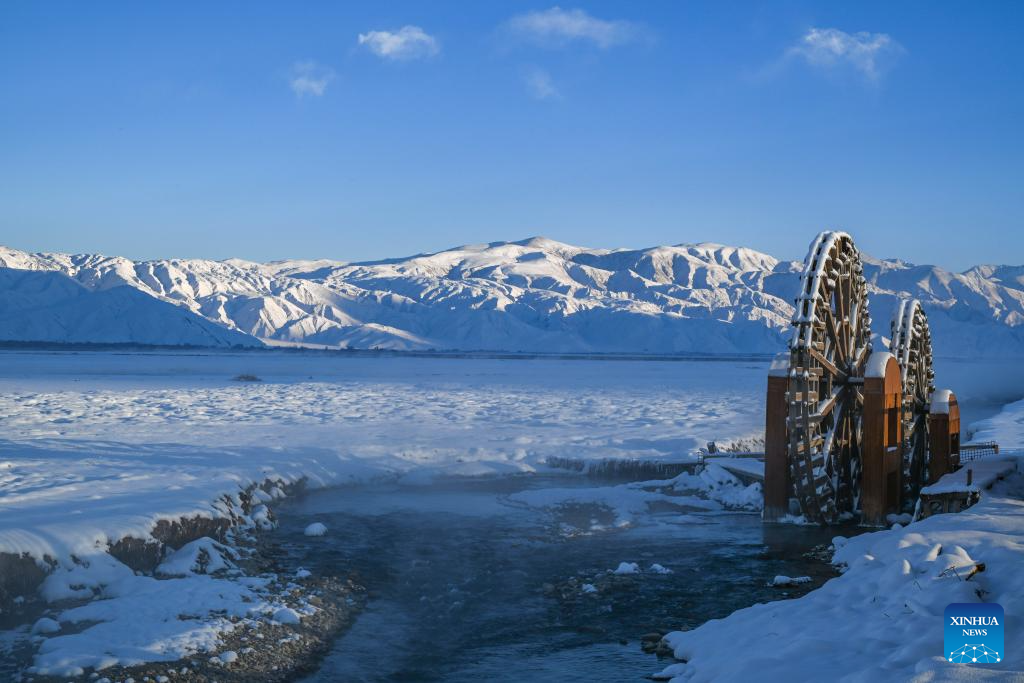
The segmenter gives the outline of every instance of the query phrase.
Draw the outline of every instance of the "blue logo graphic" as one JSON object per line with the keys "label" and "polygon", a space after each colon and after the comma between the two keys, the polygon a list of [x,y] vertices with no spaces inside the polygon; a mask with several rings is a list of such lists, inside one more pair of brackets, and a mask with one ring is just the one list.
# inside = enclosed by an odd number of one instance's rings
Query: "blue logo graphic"
{"label": "blue logo graphic", "polygon": [[948,662],[969,664],[998,663],[1004,659],[1004,609],[997,603],[952,603],[946,607],[944,614],[944,655]]}

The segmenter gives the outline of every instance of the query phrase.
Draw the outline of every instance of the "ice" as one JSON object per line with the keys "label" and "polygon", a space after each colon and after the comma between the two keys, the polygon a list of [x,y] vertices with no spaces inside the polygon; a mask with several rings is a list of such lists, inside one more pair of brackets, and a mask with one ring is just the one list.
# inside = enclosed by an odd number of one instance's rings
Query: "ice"
{"label": "ice", "polygon": [[811,582],[811,578],[807,576],[793,577],[782,575],[777,575],[771,582],[771,586],[794,586],[809,583]]}
{"label": "ice", "polygon": [[619,575],[635,574],[640,573],[640,568],[638,564],[633,562],[628,562],[622,561],[612,573]]}

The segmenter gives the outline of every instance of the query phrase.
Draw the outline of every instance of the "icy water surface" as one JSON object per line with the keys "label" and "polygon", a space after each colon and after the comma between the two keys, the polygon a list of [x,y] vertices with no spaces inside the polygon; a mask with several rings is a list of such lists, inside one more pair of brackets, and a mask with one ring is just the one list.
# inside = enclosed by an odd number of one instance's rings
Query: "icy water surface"
{"label": "icy water surface", "polygon": [[[801,557],[803,552],[838,532],[796,527],[765,529],[758,515],[669,510],[642,516],[630,528],[616,528],[602,509],[574,507],[555,512],[528,509],[506,500],[505,495],[527,487],[600,485],[579,477],[513,477],[418,487],[389,486],[321,491],[282,507],[280,535],[301,564],[315,572],[346,574],[354,569],[371,593],[369,606],[308,681],[638,681],[669,663],[641,650],[640,639],[645,633],[691,627],[754,603],[783,597],[783,591],[766,585],[776,574],[811,575],[817,585],[834,574],[825,564]],[[623,562],[636,562],[646,571],[634,576],[612,577],[608,571]],[[312,521],[323,521],[330,529],[325,537],[307,538],[301,532]],[[668,575],[648,571],[655,562],[671,570]],[[600,588],[596,594],[582,591],[586,582]]]}

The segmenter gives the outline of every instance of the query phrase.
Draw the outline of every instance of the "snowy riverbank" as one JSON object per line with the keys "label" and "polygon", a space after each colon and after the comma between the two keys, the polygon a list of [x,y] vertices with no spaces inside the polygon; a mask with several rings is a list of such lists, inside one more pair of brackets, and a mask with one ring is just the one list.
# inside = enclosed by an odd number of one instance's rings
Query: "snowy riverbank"
{"label": "snowy riverbank", "polygon": [[[1024,680],[1024,516],[1024,475],[1019,470],[983,493],[980,503],[963,513],[933,516],[905,527],[834,540],[834,561],[845,573],[800,599],[755,605],[719,620],[712,620],[691,631],[670,633],[665,639],[681,662],[667,667],[658,675],[659,680],[686,681],[812,680],[887,681],[1007,680],[1008,672],[1016,672],[1016,680]],[[1000,603],[1005,611],[1006,654],[1001,664],[981,665],[951,664],[943,658],[943,611],[949,603],[979,601]],[[1024,433],[1024,400],[1007,406],[1001,414],[975,425],[975,438],[1018,446]],[[965,578],[981,562],[985,571]]]}

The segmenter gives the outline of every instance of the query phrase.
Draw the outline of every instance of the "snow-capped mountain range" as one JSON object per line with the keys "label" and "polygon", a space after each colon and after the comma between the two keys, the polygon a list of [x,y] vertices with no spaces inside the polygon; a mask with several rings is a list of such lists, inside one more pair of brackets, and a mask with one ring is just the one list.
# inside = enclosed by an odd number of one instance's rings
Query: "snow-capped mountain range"
{"label": "snow-capped mountain range", "polygon": [[[141,261],[99,255],[33,254],[0,247],[0,340],[120,342],[221,346],[269,344],[343,348],[662,353],[773,353],[784,348],[801,265],[752,250],[707,243],[634,250],[586,249],[543,238],[465,246],[432,254],[362,263],[290,260],[263,264],[239,260],[176,259]],[[978,266],[958,274],[933,266],[864,257],[874,332],[888,337],[890,316],[899,294],[920,298],[929,314],[937,355],[970,357],[1024,357],[1024,266]]]}

